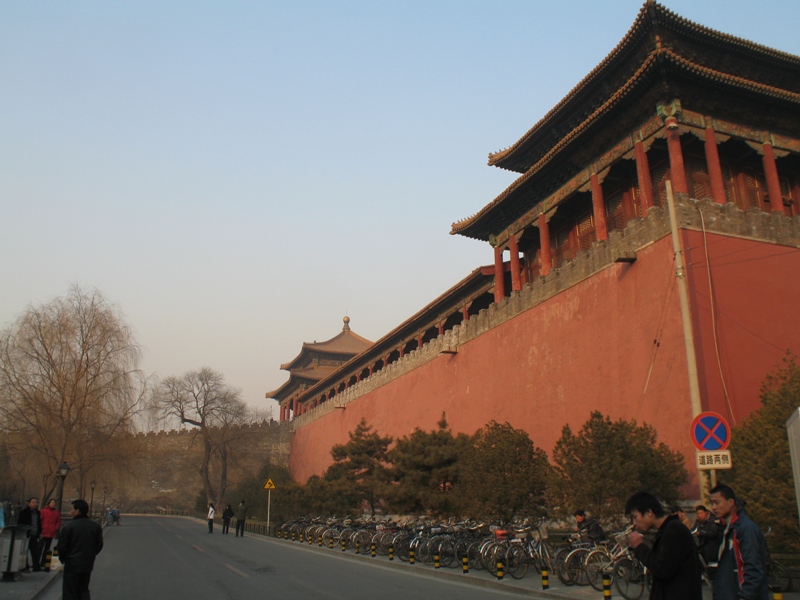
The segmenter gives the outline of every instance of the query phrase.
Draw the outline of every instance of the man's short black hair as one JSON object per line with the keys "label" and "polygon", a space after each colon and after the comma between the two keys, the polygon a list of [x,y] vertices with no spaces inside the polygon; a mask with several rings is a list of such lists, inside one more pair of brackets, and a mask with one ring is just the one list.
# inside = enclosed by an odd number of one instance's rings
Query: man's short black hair
{"label": "man's short black hair", "polygon": [[579,517],[577,516],[583,517],[587,516],[585,510],[581,509],[574,511],[574,516]]}
{"label": "man's short black hair", "polygon": [[661,502],[653,495],[647,492],[642,491],[634,494],[627,500],[624,513],[630,515],[634,510],[638,512],[644,516],[648,511],[652,511],[655,517],[663,517],[667,514]]}
{"label": "man's short black hair", "polygon": [[78,499],[71,502],[74,509],[78,510],[79,514],[83,516],[88,516],[89,507],[88,503],[82,499]]}
{"label": "man's short black hair", "polygon": [[674,514],[676,514],[679,512],[683,513],[684,512],[683,508],[677,505],[676,505],[671,508],[671,512]]}
{"label": "man's short black hair", "polygon": [[31,501],[35,500],[39,501],[37,496],[31,496],[27,501],[28,505]]}
{"label": "man's short black hair", "polygon": [[719,484],[710,490],[709,494],[720,493],[724,499],[737,501],[736,495],[733,489],[729,486],[725,484]]}
{"label": "man's short black hair", "polygon": [[695,507],[695,511],[697,512],[703,510],[701,511],[709,512],[707,508],[704,505],[700,504]]}

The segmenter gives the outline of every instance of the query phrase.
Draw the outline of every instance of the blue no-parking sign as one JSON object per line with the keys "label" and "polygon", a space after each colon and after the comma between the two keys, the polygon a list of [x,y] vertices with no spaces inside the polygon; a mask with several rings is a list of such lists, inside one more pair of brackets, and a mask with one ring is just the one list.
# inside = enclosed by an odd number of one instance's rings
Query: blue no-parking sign
{"label": "blue no-parking sign", "polygon": [[714,412],[708,412],[700,413],[693,421],[691,427],[691,434],[692,440],[696,448],[701,451],[714,451],[725,450],[728,446],[730,442],[730,428],[724,417]]}

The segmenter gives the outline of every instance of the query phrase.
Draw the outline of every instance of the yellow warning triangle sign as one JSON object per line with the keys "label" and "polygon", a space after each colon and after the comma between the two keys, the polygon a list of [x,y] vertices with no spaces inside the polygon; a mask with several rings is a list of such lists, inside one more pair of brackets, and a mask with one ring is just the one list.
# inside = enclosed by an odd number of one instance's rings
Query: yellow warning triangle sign
{"label": "yellow warning triangle sign", "polygon": [[276,487],[271,478],[266,481],[266,482],[263,489],[269,490],[273,490],[277,488]]}

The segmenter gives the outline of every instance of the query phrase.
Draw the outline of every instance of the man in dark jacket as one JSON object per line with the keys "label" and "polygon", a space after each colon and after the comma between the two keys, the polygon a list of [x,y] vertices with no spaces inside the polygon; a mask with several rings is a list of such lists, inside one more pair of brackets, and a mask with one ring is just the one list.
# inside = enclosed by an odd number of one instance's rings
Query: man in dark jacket
{"label": "man in dark jacket", "polygon": [[28,565],[25,570],[31,569],[36,572],[41,570],[40,562],[41,552],[40,542],[42,534],[42,524],[38,498],[32,496],[28,501],[26,507],[21,510],[18,517],[18,524],[30,526],[29,537],[29,543],[30,557]]}
{"label": "man in dark jacket", "polygon": [[695,509],[697,518],[694,525],[693,532],[697,536],[699,549],[700,553],[707,565],[716,564],[718,560],[721,537],[721,532],[718,520],[704,505],[698,505]]}
{"label": "man in dark jacket", "polygon": [[246,518],[246,507],[244,498],[237,507],[236,512],[236,530],[235,537],[239,536],[244,537],[245,526]]}
{"label": "man in dark jacket", "polygon": [[767,575],[766,541],[758,526],[748,518],[743,509],[737,505],[737,499],[734,492],[728,485],[720,484],[710,490],[711,507],[714,514],[725,527],[720,552],[717,571],[714,578],[713,595],[714,600],[742,599],[747,600],[767,600],[771,597]]}
{"label": "man in dark jacket", "polygon": [[[626,505],[626,513],[632,517],[636,530],[630,534],[629,541],[637,558],[647,567],[653,578],[650,596],[650,600],[702,600],[701,577],[701,568],[696,545],[691,533],[680,521],[678,517],[668,514],[655,496],[646,492],[638,492],[629,498]],[[643,543],[643,537],[640,532],[646,532],[654,528],[658,530],[652,549]]]}
{"label": "man in dark jacket", "polygon": [[85,500],[80,499],[72,502],[71,520],[64,525],[58,539],[57,550],[61,561],[64,565],[62,596],[62,600],[81,600],[90,598],[88,587],[96,556],[103,549],[103,537],[101,525],[88,517],[89,506]]}
{"label": "man in dark jacket", "polygon": [[581,535],[586,537],[590,542],[599,543],[605,539],[605,534],[598,521],[590,516],[587,516],[585,510],[580,509],[575,511],[574,515],[578,525],[578,530]]}

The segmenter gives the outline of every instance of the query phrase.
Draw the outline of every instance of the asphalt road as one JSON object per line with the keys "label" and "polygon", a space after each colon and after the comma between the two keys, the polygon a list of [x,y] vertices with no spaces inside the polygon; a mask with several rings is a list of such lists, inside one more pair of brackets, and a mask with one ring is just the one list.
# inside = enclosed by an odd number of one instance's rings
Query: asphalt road
{"label": "asphalt road", "polygon": [[105,529],[105,548],[98,557],[90,586],[93,597],[118,600],[165,599],[261,600],[265,597],[287,600],[316,598],[350,600],[440,600],[457,596],[461,600],[520,597],[501,590],[488,589],[389,567],[369,560],[352,560],[332,551],[323,551],[260,536],[234,537],[233,533],[223,536],[219,527],[210,535],[204,522],[180,517],[142,517],[125,516],[122,526]]}

